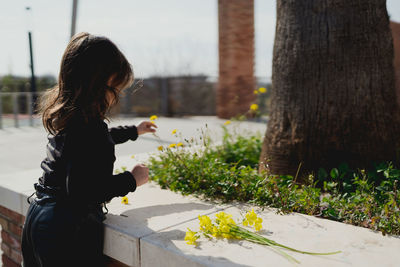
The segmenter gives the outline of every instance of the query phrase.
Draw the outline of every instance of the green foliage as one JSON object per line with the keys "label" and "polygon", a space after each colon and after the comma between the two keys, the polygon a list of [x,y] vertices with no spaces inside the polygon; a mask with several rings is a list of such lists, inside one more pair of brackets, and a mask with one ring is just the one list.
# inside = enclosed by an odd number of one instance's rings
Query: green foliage
{"label": "green foliage", "polygon": [[[258,173],[257,168],[262,144],[260,135],[245,136],[241,135],[233,136],[225,129],[222,145],[211,146],[209,142],[203,142],[203,147],[195,152],[180,148],[165,149],[160,155],[150,158],[150,177],[163,187],[186,194],[193,194],[207,199],[218,200],[223,202],[238,201],[253,203],[257,205],[274,207],[283,212],[298,212],[361,226],[380,231],[384,234],[400,235],[400,192],[399,188],[400,170],[395,168],[392,163],[383,163],[375,166],[369,170],[352,170],[344,163],[331,170],[319,169],[315,176],[310,174],[305,184],[298,184],[292,176],[273,175],[267,172]],[[188,146],[194,141],[186,141]],[[202,140],[209,140],[205,136]]]}

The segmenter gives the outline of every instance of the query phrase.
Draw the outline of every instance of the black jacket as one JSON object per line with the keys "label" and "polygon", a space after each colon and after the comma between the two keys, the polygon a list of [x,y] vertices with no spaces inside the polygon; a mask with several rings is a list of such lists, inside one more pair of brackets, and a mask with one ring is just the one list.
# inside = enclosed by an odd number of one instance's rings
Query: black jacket
{"label": "black jacket", "polygon": [[87,123],[80,119],[73,119],[67,128],[55,136],[49,135],[49,141],[47,147],[47,157],[42,161],[41,166],[43,170],[43,175],[39,179],[39,183],[35,185],[36,191],[39,191],[75,201],[81,204],[91,204],[102,203],[110,200],[114,197],[125,195],[136,190],[136,182],[131,172],[127,171],[119,174],[113,175],[113,167],[115,159],[115,144],[123,143],[129,140],[137,140],[138,134],[136,126],[122,126],[108,129],[107,124],[101,120],[94,120]]}

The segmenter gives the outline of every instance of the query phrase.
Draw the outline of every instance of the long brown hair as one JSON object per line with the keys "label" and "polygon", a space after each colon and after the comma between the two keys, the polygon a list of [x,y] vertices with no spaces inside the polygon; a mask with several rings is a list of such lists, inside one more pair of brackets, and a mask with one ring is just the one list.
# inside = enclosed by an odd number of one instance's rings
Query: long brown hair
{"label": "long brown hair", "polygon": [[93,119],[105,119],[107,113],[112,106],[118,102],[120,90],[128,87],[132,84],[134,76],[131,66],[125,57],[112,41],[105,37],[91,35],[88,33],[79,33],[74,36],[69,43],[64,53],[62,58],[58,82],[56,86],[48,90],[41,98],[39,104],[39,112],[42,116],[42,121],[44,126],[47,131],[54,135],[58,133],[67,127],[70,120],[76,115],[82,116],[85,121]]}

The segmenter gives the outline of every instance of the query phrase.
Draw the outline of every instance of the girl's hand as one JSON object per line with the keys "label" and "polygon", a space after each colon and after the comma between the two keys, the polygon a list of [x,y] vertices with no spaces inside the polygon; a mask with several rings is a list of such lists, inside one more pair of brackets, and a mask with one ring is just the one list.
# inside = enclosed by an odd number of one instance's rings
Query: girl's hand
{"label": "girl's hand", "polygon": [[131,172],[134,177],[135,178],[137,187],[138,187],[148,182],[149,178],[149,169],[143,164],[138,164],[136,165],[135,165]]}
{"label": "girl's hand", "polygon": [[139,135],[141,135],[147,133],[153,133],[157,131],[153,128],[157,128],[157,126],[153,123],[149,121],[143,121],[137,126],[138,134]]}

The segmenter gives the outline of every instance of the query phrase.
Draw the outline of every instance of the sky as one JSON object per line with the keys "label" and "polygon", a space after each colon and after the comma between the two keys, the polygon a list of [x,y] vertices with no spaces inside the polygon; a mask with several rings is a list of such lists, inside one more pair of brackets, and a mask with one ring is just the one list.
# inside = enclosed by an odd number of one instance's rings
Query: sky
{"label": "sky", "polygon": [[[76,32],[83,31],[108,37],[119,46],[133,66],[136,77],[144,78],[154,75],[172,75],[203,74],[214,77],[218,76],[218,33],[217,0],[79,0]],[[0,0],[0,75],[30,75],[29,60],[28,30],[32,31],[33,41],[35,74],[40,75],[52,75],[57,76],[62,55],[70,37],[72,6],[72,0]],[[270,79],[272,66],[272,55],[275,27],[275,0],[255,0],[255,76]],[[400,0],[387,0],[387,8],[392,20],[400,22]],[[27,6],[31,7],[30,11],[25,10]]]}

